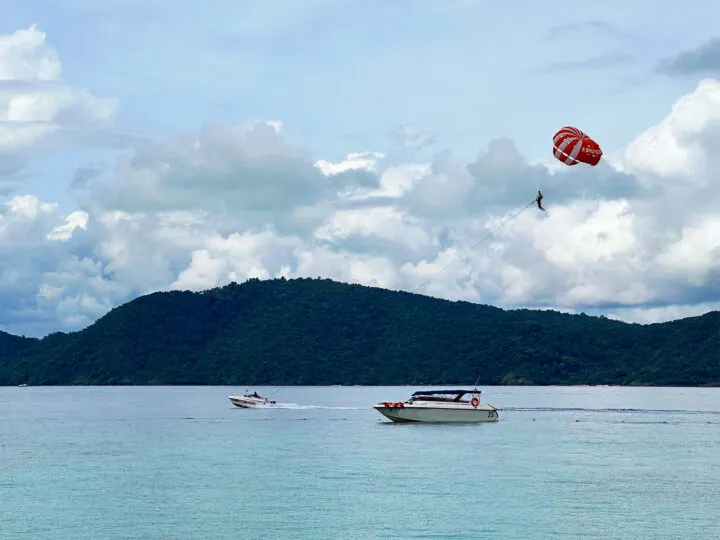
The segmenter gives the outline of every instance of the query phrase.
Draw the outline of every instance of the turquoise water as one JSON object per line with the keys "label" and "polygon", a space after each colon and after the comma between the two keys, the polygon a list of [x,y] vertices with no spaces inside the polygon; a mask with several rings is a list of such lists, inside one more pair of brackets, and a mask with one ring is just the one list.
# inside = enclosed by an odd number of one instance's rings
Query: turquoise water
{"label": "turquoise water", "polygon": [[478,538],[495,539],[595,538],[600,539],[720,539],[720,389],[505,387],[484,387],[484,401],[502,408],[499,423],[478,425],[391,424],[369,406],[381,400],[403,400],[420,387],[315,387],[251,388],[286,405],[278,409],[246,410],[233,407],[226,395],[244,391],[236,387],[0,387],[0,538],[65,539],[271,539]]}

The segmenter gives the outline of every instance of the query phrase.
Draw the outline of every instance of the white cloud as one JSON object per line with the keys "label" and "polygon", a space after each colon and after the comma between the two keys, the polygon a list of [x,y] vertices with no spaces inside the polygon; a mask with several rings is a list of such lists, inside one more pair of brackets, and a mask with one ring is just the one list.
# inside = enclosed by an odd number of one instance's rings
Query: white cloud
{"label": "white cloud", "polygon": [[42,281],[37,288],[36,294],[38,307],[45,309],[54,317],[56,329],[67,330],[74,330],[88,325],[114,307],[119,300],[125,298],[130,291],[121,284],[113,283],[103,277],[103,263],[88,257],[73,256],[59,260],[53,271],[44,272],[41,276]]}
{"label": "white cloud", "polygon": [[350,283],[355,283],[386,288],[395,288],[399,282],[396,265],[386,256],[343,251],[334,251],[326,247],[317,247],[313,249],[296,249],[294,253],[296,261],[296,267],[289,277],[316,277],[329,278]]}
{"label": "white cloud", "polygon": [[680,98],[673,104],[670,114],[661,122],[653,126],[633,140],[620,156],[620,164],[626,170],[632,173],[641,175],[655,175],[663,181],[673,180],[698,185],[708,181],[704,167],[706,160],[710,157],[703,145],[702,136],[710,126],[720,121],[720,81],[713,79],[703,79],[694,92]]}
{"label": "white cloud", "polygon": [[431,247],[434,243],[430,237],[422,228],[418,220],[393,207],[373,207],[348,210],[341,210],[334,213],[327,222],[318,228],[314,234],[317,239],[338,243],[354,238],[376,239],[376,248],[386,250],[389,245],[394,245],[413,252],[417,252]]}
{"label": "white cloud", "polygon": [[24,251],[34,249],[43,249],[43,236],[47,228],[53,226],[57,219],[55,212],[57,205],[53,203],[42,203],[32,195],[19,195],[13,197],[3,205],[5,209],[0,209],[0,254],[5,254],[5,260],[0,256],[0,267],[6,266],[11,267],[7,258],[17,251]]}
{"label": "white cloud", "polygon": [[85,230],[87,228],[88,214],[83,211],[74,211],[65,218],[65,224],[54,227],[52,230],[47,236],[48,239],[59,240],[65,241],[71,238],[74,230],[78,227]]}
{"label": "white cloud", "polygon": [[384,155],[374,152],[365,152],[363,153],[352,153],[348,155],[346,159],[338,163],[332,163],[326,160],[319,160],[315,163],[321,171],[328,176],[352,170],[362,169],[367,170],[375,170],[378,159],[382,159]]}
{"label": "white cloud", "polygon": [[687,305],[671,305],[659,307],[639,308],[621,309],[608,313],[607,317],[611,319],[643,324],[651,324],[676,319],[698,316],[711,311],[716,311],[720,310],[720,302],[702,302],[697,304]]}
{"label": "white cloud", "polygon": [[453,300],[482,301],[483,286],[487,284],[473,263],[477,262],[481,268],[485,264],[475,256],[463,256],[466,254],[460,249],[451,247],[442,250],[431,260],[421,260],[416,263],[409,262],[404,264],[401,269],[402,273],[407,277],[408,286],[404,287],[414,292],[431,296]]}
{"label": "white cloud", "polygon": [[[639,136],[623,153],[623,172],[604,162],[594,168],[579,166],[552,174],[543,164],[529,164],[508,139],[497,139],[471,163],[463,163],[447,151],[420,158],[416,152],[352,152],[340,163],[312,158],[310,152],[287,143],[279,123],[258,123],[244,127],[208,125],[196,132],[152,142],[119,159],[109,179],[92,183],[80,208],[64,216],[55,205],[26,194],[9,199],[0,215],[0,327],[36,331],[80,328],[115,306],[141,294],[167,289],[204,289],[250,277],[317,276],[509,307],[532,307],[570,312],[593,311],[644,322],[703,312],[720,304],[720,190],[713,169],[720,146],[712,119],[720,116],[720,82],[706,81],[675,105],[666,119]],[[545,191],[546,215],[531,206],[516,215],[534,196],[538,186]],[[426,147],[428,138],[419,137],[406,148]]]}
{"label": "white cloud", "polygon": [[0,80],[16,80],[25,81],[40,80],[51,81],[60,79],[61,65],[56,51],[46,43],[46,33],[40,32],[34,24],[27,29],[18,31],[9,35],[0,35]]}
{"label": "white cloud", "polygon": [[215,235],[210,237],[204,242],[203,247],[192,252],[190,264],[170,286],[171,289],[192,290],[201,290],[214,287],[218,284],[233,281],[240,282],[250,278],[267,279],[273,277],[279,277],[288,273],[290,260],[288,252],[300,244],[300,240],[290,237],[280,237],[273,233],[265,232],[257,234],[246,234],[234,233],[226,237]]}
{"label": "white cloud", "polygon": [[695,285],[700,286],[707,281],[708,275],[714,271],[720,271],[720,211],[718,215],[705,217],[699,224],[684,227],[680,238],[675,242],[671,244],[656,258],[656,262],[670,274],[687,280]]}
{"label": "white cloud", "polygon": [[62,133],[67,135],[69,131],[85,129],[89,126],[111,120],[116,113],[117,105],[115,100],[97,97],[83,89],[72,86],[62,80],[61,63],[55,50],[46,40],[46,35],[33,24],[26,29],[0,36],[0,154],[23,152],[52,135]]}
{"label": "white cloud", "polygon": [[635,246],[636,239],[633,230],[633,217],[628,203],[624,199],[595,203],[572,204],[553,210],[552,219],[540,221],[533,230],[533,243],[536,249],[544,254],[546,260],[552,264],[567,271],[589,266],[596,266],[620,257],[626,260]]}
{"label": "white cloud", "polygon": [[9,213],[15,214],[31,220],[35,218],[41,213],[50,213],[58,206],[54,203],[39,203],[38,199],[32,195],[13,196],[6,204]]}
{"label": "white cloud", "polygon": [[130,212],[149,212],[202,211],[236,220],[244,227],[263,226],[270,222],[284,229],[297,225],[294,212],[314,205],[323,199],[338,200],[338,192],[357,180],[362,183],[373,176],[364,169],[353,168],[327,176],[313,162],[306,151],[287,145],[282,134],[266,123],[257,123],[248,129],[221,125],[206,125],[197,133],[177,136],[166,141],[149,143],[142,147],[134,154],[119,161],[115,176],[110,183],[95,184],[92,190],[94,198],[105,208]]}

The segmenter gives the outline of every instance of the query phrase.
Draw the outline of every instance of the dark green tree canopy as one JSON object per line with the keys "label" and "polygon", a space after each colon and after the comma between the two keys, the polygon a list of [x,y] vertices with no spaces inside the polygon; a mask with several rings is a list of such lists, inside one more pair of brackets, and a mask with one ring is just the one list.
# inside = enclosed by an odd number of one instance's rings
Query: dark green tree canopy
{"label": "dark green tree canopy", "polygon": [[0,384],[185,384],[290,385],[363,384],[368,385],[473,383],[479,378],[479,385],[523,384],[720,385],[720,312],[653,325],[630,324],[599,317],[563,314],[555,311],[505,310],[489,306],[435,299],[415,294],[340,283],[325,279],[251,280],[197,293],[184,291],[160,292],[140,297],[114,309],[86,329],[71,333],[56,332],[41,339],[19,337],[0,332]]}

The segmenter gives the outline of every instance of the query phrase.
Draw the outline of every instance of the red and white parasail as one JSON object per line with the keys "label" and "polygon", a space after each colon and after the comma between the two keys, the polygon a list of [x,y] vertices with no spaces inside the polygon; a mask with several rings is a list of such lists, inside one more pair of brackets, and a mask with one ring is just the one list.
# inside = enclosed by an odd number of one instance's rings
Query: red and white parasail
{"label": "red and white parasail", "polygon": [[553,147],[554,157],[565,164],[571,166],[582,163],[594,166],[599,162],[603,154],[601,149],[597,143],[580,130],[571,126],[565,126],[556,133],[553,138]]}

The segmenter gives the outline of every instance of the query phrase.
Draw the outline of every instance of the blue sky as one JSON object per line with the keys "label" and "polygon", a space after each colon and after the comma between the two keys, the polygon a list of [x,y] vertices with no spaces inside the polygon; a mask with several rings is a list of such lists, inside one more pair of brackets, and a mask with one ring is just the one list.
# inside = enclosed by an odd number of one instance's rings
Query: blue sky
{"label": "blue sky", "polygon": [[35,22],[58,50],[66,81],[120,101],[118,122],[143,133],[160,134],[193,129],[207,121],[242,121],[281,118],[291,132],[317,150],[343,154],[351,144],[372,150],[386,146],[388,133],[400,123],[437,134],[447,145],[472,154],[495,136],[510,136],[531,159],[547,152],[548,138],[559,123],[587,126],[608,148],[621,147],[645,127],[659,120],[670,102],[693,87],[692,77],[673,78],[653,73],[654,62],[698,45],[712,35],[720,6],[707,1],[694,12],[683,2],[611,1],[570,9],[531,1],[511,2],[338,0],[296,1],[287,3],[215,1],[210,9],[206,2],[68,0],[51,7],[42,0],[4,5],[0,30],[7,33]]}
{"label": "blue sky", "polygon": [[36,24],[61,61],[63,82],[102,98],[115,99],[119,108],[108,129],[130,138],[118,145],[79,143],[44,146],[26,159],[25,178],[7,198],[28,192],[42,201],[59,202],[59,211],[67,214],[92,195],[69,188],[78,168],[105,163],[105,177],[112,179],[118,153],[130,153],[146,139],[161,139],[198,131],[206,123],[245,124],[261,120],[281,120],[289,142],[307,150],[312,158],[340,162],[349,152],[386,152],[392,145],[392,134],[403,124],[436,137],[434,150],[449,150],[458,161],[471,162],[494,138],[509,137],[526,160],[551,159],[551,134],[566,124],[576,125],[600,142],[607,156],[620,155],[636,137],[665,118],[678,98],[693,92],[702,78],[715,76],[711,50],[688,69],[659,69],[683,53],[689,53],[714,39],[720,3],[688,2],[608,1],[579,6],[525,1],[492,2],[452,0],[435,1],[321,0],[278,2],[216,0],[210,4],[196,1],[72,0],[3,2],[0,34],[8,35]]}

